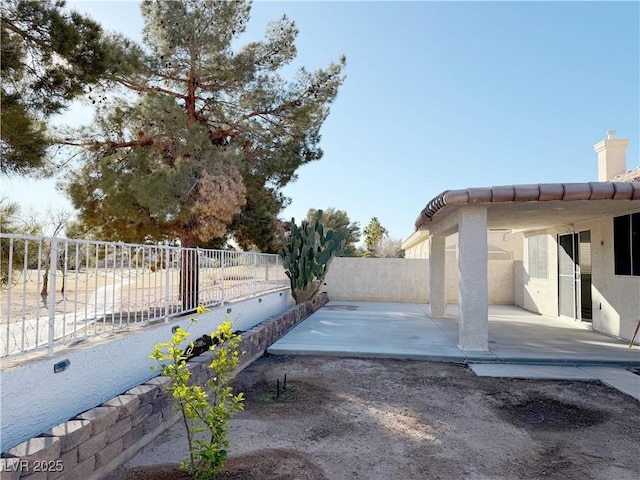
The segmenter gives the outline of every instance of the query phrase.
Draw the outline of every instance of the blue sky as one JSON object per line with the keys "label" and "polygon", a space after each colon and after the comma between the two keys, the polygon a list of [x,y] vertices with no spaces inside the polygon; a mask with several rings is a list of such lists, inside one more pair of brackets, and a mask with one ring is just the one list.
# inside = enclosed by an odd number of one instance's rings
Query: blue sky
{"label": "blue sky", "polygon": [[[640,165],[640,2],[255,2],[244,41],[262,36],[267,21],[286,13],[299,27],[297,67],[318,68],[347,55],[346,80],[322,129],[323,159],[298,169],[299,179],[284,190],[293,202],[280,216],[300,220],[310,208],[338,207],[363,226],[375,215],[393,238],[406,238],[412,233],[415,218],[430,199],[447,189],[522,183],[581,182],[597,180],[597,163],[593,145],[605,137],[607,130],[617,130],[619,138],[630,138],[626,161],[629,169]],[[68,2],[101,22],[106,29],[114,29],[139,40],[143,21],[136,2]],[[3,193],[28,208],[71,206],[53,187],[54,181],[3,180]],[[71,123],[87,117],[87,113],[75,108],[66,114]]]}

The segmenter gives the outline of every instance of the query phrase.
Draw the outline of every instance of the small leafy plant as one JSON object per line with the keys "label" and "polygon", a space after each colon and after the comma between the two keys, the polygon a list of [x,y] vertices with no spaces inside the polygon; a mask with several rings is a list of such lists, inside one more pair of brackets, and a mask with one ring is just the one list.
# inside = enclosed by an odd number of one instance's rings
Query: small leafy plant
{"label": "small leafy plant", "polygon": [[[232,321],[226,320],[212,334],[214,355],[208,367],[214,371],[213,377],[203,386],[193,384],[190,371],[187,366],[185,350],[186,341],[190,333],[178,327],[172,336],[171,341],[155,345],[151,358],[155,359],[159,365],[152,367],[173,380],[169,390],[176,402],[174,406],[177,413],[181,415],[186,431],[189,449],[189,459],[182,462],[180,466],[188,472],[194,480],[211,479],[222,467],[226,459],[229,442],[227,436],[227,426],[234,413],[244,408],[244,398],[242,393],[234,395],[229,383],[234,377],[234,372],[238,366],[240,353],[239,348],[241,336],[232,330]],[[198,306],[198,314],[204,313],[207,309]],[[207,432],[206,438],[197,438],[201,432]],[[197,322],[197,318],[191,318],[191,322]]]}

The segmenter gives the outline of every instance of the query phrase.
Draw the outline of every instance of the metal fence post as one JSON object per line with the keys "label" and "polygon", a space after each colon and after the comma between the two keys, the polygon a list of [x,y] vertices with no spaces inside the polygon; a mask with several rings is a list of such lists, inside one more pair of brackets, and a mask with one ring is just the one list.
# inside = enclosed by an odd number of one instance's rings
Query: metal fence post
{"label": "metal fence post", "polygon": [[220,274],[221,294],[221,305],[223,306],[225,303],[225,271],[226,253],[224,250],[221,254]]}
{"label": "metal fence post", "polygon": [[54,352],[55,328],[56,291],[57,269],[58,247],[58,240],[55,238],[51,238],[51,246],[49,262],[50,278],[51,278],[49,296],[49,317],[48,340],[47,346],[48,348],[48,356],[53,356]]}
{"label": "metal fence post", "polygon": [[270,261],[269,257],[266,257],[264,262],[263,262],[265,266],[265,273],[264,278],[267,290],[269,287],[269,275]]}
{"label": "metal fence post", "polygon": [[197,300],[195,307],[202,305],[205,303],[202,298],[203,281],[202,274],[201,265],[202,251],[200,247],[196,247],[194,251],[195,258],[194,261],[195,274],[194,281],[195,285],[192,287],[197,288],[195,296]]}
{"label": "metal fence post", "polygon": [[253,262],[254,266],[253,271],[253,292],[251,292],[255,295],[257,291],[257,272],[258,254],[254,252],[253,257]]}
{"label": "metal fence post", "polygon": [[[5,352],[9,352],[11,325],[11,301],[12,289],[8,287],[7,292],[7,306],[6,313],[7,311],[6,326],[6,341],[4,344],[4,348]],[[13,262],[14,244],[14,240],[12,237],[9,241],[9,252],[8,250],[9,260],[7,266],[8,272],[7,285],[11,285],[13,281]]]}
{"label": "metal fence post", "polygon": [[170,294],[170,290],[171,274],[170,270],[172,261],[169,254],[170,252],[168,249],[164,250],[165,254],[165,268],[166,272],[165,285],[165,320],[164,318],[165,323],[169,323],[169,316]]}

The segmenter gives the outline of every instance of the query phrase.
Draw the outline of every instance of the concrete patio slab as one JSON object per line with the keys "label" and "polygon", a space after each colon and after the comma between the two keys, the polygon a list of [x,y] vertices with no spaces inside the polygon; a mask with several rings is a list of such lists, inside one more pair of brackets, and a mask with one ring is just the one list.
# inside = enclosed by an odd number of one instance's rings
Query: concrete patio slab
{"label": "concrete patio slab", "polygon": [[458,347],[457,305],[448,305],[446,317],[431,317],[429,304],[350,302],[329,302],[285,335],[268,349],[268,354],[319,355],[411,359],[467,363],[479,375],[526,378],[599,380],[640,400],[640,377],[622,367],[640,366],[640,347],[629,348],[625,341],[592,331],[588,324],[537,315],[512,306],[489,306],[489,351],[465,351]]}
{"label": "concrete patio slab", "polygon": [[[331,302],[302,322],[269,348],[268,352],[274,354],[288,354],[305,355],[330,354],[350,356],[426,359],[446,361],[464,361],[467,354],[458,348],[448,332],[427,316],[427,305],[418,304],[343,302]],[[494,358],[490,352],[480,352],[481,358]]]}
{"label": "concrete patio slab", "polygon": [[512,306],[491,306],[489,310],[489,350],[485,352],[465,351],[458,347],[457,305],[447,306],[447,317],[431,317],[428,304],[355,302],[336,302],[332,301],[306,319],[270,347],[268,352],[274,354],[358,354],[384,357],[434,359],[445,358],[462,362],[481,361],[507,363],[542,363],[576,365],[640,365],[640,347],[636,346],[630,349],[625,341],[595,332],[587,324],[537,315]]}

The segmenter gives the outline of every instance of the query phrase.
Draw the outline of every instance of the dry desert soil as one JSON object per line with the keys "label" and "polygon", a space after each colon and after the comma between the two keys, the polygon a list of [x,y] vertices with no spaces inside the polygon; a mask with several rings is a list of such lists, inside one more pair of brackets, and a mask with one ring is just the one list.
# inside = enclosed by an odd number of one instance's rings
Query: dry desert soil
{"label": "dry desert soil", "polygon": [[[268,356],[259,359],[238,375],[235,388],[246,393],[246,410],[237,415],[230,424],[230,457],[217,479],[301,480],[490,479],[637,480],[640,476],[640,402],[598,382],[508,379],[477,377],[466,365],[434,362],[323,357]],[[186,453],[184,436],[178,423],[145,448],[141,454],[109,476],[110,480],[164,480],[189,478],[176,468],[175,454],[182,459]],[[144,466],[144,458],[160,465]],[[281,389],[279,397],[276,391],[277,380]]]}

